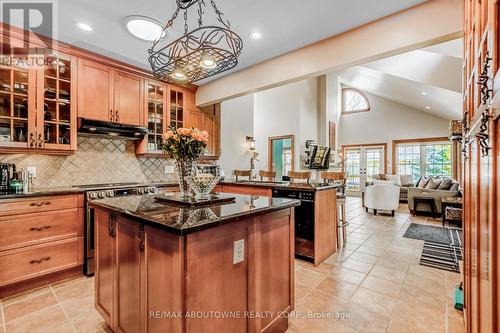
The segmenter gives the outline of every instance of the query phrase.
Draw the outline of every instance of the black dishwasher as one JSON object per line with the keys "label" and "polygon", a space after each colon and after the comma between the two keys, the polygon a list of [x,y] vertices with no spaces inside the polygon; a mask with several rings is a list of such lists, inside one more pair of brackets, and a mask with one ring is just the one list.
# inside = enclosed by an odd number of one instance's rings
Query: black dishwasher
{"label": "black dishwasher", "polygon": [[314,203],[315,193],[314,191],[306,191],[294,189],[278,188],[273,189],[273,197],[284,198],[290,198],[300,200],[302,205],[295,207],[295,257],[310,262],[314,262],[314,239],[315,207]]}

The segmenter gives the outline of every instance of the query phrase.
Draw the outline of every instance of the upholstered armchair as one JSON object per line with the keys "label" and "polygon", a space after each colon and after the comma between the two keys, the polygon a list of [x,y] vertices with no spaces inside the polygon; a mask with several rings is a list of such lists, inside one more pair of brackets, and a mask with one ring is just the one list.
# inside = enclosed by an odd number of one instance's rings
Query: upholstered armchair
{"label": "upholstered armchair", "polygon": [[378,210],[390,211],[393,217],[395,212],[399,207],[400,191],[400,187],[395,185],[387,184],[377,184],[366,187],[364,197],[364,203],[367,213],[368,209],[372,209],[376,216]]}

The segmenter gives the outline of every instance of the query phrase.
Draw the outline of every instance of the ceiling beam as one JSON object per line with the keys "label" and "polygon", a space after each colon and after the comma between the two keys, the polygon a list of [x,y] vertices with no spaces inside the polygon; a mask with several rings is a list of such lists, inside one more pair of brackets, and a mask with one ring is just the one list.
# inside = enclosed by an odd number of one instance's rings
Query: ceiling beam
{"label": "ceiling beam", "polygon": [[462,33],[462,9],[461,2],[456,0],[430,0],[425,3],[356,28],[349,31],[307,46],[231,74],[203,85],[197,90],[196,99],[197,105],[205,105],[245,95],[295,81],[313,77],[330,72],[376,60],[461,37]]}

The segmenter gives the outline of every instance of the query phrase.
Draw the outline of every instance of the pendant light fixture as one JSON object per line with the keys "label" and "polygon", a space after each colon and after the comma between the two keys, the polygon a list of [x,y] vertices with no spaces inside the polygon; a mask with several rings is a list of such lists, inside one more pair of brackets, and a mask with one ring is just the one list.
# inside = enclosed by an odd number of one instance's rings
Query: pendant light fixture
{"label": "pendant light fixture", "polygon": [[[234,68],[238,63],[238,58],[241,53],[243,45],[242,40],[237,34],[230,29],[230,23],[217,7],[214,0],[209,0],[217,21],[216,25],[204,25],[203,21],[206,7],[205,0],[175,0],[177,7],[172,17],[163,28],[163,33],[171,27],[181,11],[183,11],[184,25],[184,35],[172,42],[168,42],[166,37],[155,40],[149,51],[149,59],[154,75],[159,79],[181,83],[190,83],[198,81]],[[197,4],[198,26],[189,32],[188,19],[188,10]]]}

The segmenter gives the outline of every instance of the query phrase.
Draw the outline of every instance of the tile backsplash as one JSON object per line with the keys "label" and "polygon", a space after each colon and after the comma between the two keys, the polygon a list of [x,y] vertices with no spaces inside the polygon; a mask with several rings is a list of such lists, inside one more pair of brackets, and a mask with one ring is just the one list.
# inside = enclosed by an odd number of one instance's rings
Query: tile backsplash
{"label": "tile backsplash", "polygon": [[133,143],[129,141],[99,138],[79,137],[77,151],[71,156],[61,156],[26,154],[0,154],[0,162],[15,163],[18,169],[30,167],[37,167],[37,177],[32,181],[35,188],[69,186],[84,184],[93,184],[117,182],[175,181],[175,174],[164,174],[165,165],[173,165],[173,160],[169,159],[149,157],[136,157]]}

